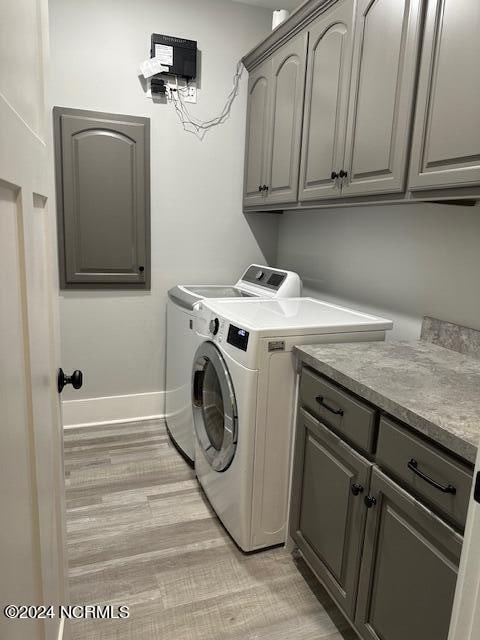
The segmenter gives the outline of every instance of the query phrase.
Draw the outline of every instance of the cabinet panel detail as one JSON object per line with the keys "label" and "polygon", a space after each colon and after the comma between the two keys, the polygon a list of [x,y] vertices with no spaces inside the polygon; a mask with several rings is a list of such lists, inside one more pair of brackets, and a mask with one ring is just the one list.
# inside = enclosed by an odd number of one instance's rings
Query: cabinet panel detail
{"label": "cabinet panel detail", "polygon": [[478,62],[480,58],[480,3],[476,0],[429,0],[420,75],[410,177],[410,186],[414,189],[480,185],[480,75],[478,71]]}
{"label": "cabinet panel detail", "polygon": [[250,75],[248,90],[247,136],[246,145],[245,170],[245,184],[244,203],[248,206],[263,202],[263,192],[259,190],[265,181],[265,172],[264,168],[267,139],[268,96],[271,77],[272,60],[269,60]]}
{"label": "cabinet panel detail", "polygon": [[149,222],[150,210],[149,119],[60,108],[54,108],[57,192],[59,227],[60,269],[62,287],[99,286],[148,286],[150,269],[150,235]]}
{"label": "cabinet panel detail", "polygon": [[283,203],[296,202],[298,195],[298,186],[301,134],[303,111],[307,34],[301,34],[282,48],[273,59],[272,104],[272,127],[267,182],[269,188],[266,195],[267,202],[279,202]]}
{"label": "cabinet panel detail", "polygon": [[337,180],[332,179],[332,172],[338,172],[342,169],[344,150],[348,96],[351,65],[354,2],[347,0],[338,3],[329,11],[311,25],[309,35],[309,50],[307,68],[306,102],[302,154],[301,180],[299,200],[305,200],[340,197],[340,186]]}
{"label": "cabinet panel detail", "polygon": [[342,195],[362,195],[372,193],[388,193],[404,191],[407,165],[410,126],[412,114],[421,19],[420,0],[361,0],[359,4],[355,32],[355,43],[345,159],[344,165],[348,175],[342,186]]}
{"label": "cabinet panel detail", "polygon": [[368,487],[371,464],[306,412],[300,409],[298,419],[290,530],[292,536],[316,573],[326,584],[339,605],[347,615],[354,616],[357,584],[366,511],[363,501],[364,492]]}

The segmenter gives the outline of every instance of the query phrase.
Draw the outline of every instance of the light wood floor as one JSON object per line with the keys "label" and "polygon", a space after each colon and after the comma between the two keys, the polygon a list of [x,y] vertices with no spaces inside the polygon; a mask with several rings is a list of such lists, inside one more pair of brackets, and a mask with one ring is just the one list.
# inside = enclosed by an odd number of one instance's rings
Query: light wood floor
{"label": "light wood floor", "polygon": [[301,559],[295,559],[281,548],[250,555],[240,552],[225,532],[198,488],[193,472],[172,446],[161,421],[66,430],[65,440],[70,604],[124,604],[130,606],[130,618],[126,620],[89,620],[72,622],[72,640],[354,640],[354,635],[323,590],[318,587]]}

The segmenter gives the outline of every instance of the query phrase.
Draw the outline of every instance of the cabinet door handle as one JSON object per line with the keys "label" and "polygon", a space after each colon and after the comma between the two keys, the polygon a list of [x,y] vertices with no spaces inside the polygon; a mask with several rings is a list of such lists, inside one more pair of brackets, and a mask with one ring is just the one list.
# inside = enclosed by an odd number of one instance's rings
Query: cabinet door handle
{"label": "cabinet door handle", "polygon": [[332,413],[336,415],[342,416],[345,414],[344,413],[343,409],[335,409],[326,403],[324,397],[320,395],[316,397],[316,401],[323,407]]}
{"label": "cabinet door handle", "polygon": [[377,504],[377,501],[375,497],[371,496],[366,496],[364,500],[366,507],[369,509],[373,507]]}
{"label": "cabinet door handle", "polygon": [[363,493],[364,489],[365,488],[361,485],[357,483],[353,483],[351,487],[351,491],[354,496],[358,496],[359,494]]}
{"label": "cabinet door handle", "polygon": [[263,185],[263,189],[264,191],[268,191],[269,190],[269,186],[267,185]]}
{"label": "cabinet door handle", "polygon": [[418,463],[413,457],[408,463],[407,467],[426,482],[443,493],[448,493],[454,495],[456,494],[456,489],[452,484],[444,485],[439,483],[420,470],[418,467]]}
{"label": "cabinet door handle", "polygon": [[258,191],[261,192],[263,191],[263,187],[260,185],[259,184]]}
{"label": "cabinet door handle", "polygon": [[339,175],[336,171],[332,171],[331,175],[331,179],[334,180],[336,180],[339,176]]}
{"label": "cabinet door handle", "polygon": [[348,172],[342,169],[337,176],[341,178],[346,178],[348,174]]}

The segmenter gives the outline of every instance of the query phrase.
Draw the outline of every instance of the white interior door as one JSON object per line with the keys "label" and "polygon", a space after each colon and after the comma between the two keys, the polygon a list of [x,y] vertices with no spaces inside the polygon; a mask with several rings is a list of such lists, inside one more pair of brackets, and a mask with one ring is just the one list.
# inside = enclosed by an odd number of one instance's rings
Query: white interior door
{"label": "white interior door", "polygon": [[51,199],[53,183],[50,124],[45,95],[45,61],[48,44],[47,0],[2,0],[0,26],[0,392],[1,440],[0,455],[0,568],[0,637],[4,640],[56,640],[62,634],[62,625],[57,616],[50,620],[8,620],[2,613],[6,604],[56,605],[65,600],[63,454],[60,405],[55,383],[59,354],[57,309],[58,283],[56,252],[54,207]]}
{"label": "white interior door", "polygon": [[[480,503],[476,501],[472,495],[466,528],[456,593],[449,640],[478,640],[480,636]],[[480,450],[479,452],[475,474],[475,479],[480,473]],[[477,493],[480,493],[480,479],[477,488]]]}

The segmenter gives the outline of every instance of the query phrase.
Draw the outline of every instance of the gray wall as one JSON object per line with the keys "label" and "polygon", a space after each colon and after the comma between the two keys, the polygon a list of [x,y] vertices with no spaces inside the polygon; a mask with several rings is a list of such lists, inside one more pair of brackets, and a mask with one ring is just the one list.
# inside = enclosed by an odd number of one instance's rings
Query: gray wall
{"label": "gray wall", "polygon": [[152,292],[62,292],[60,304],[62,335],[62,365],[66,371],[81,367],[86,375],[82,393],[65,392],[65,398],[97,397],[164,390],[165,303],[167,289],[180,282],[225,283],[234,282],[249,262],[274,260],[276,246],[277,217],[273,215],[244,217],[241,211],[247,74],[243,77],[241,90],[226,124],[210,132],[203,142],[184,132],[172,107],[153,103],[145,98],[137,76],[138,64],[148,56],[151,32],[158,32],[197,40],[202,54],[200,101],[190,109],[198,117],[208,119],[219,112],[230,89],[236,61],[265,36],[271,27],[271,11],[224,0],[50,0],[51,48],[51,99],[56,105],[151,117],[152,153]]}
{"label": "gray wall", "polygon": [[422,315],[429,315],[480,329],[480,208],[430,204],[375,206],[283,214],[279,227],[278,264],[298,271],[306,286],[305,293],[383,315],[394,320],[395,328],[391,335],[395,338],[418,339]]}

